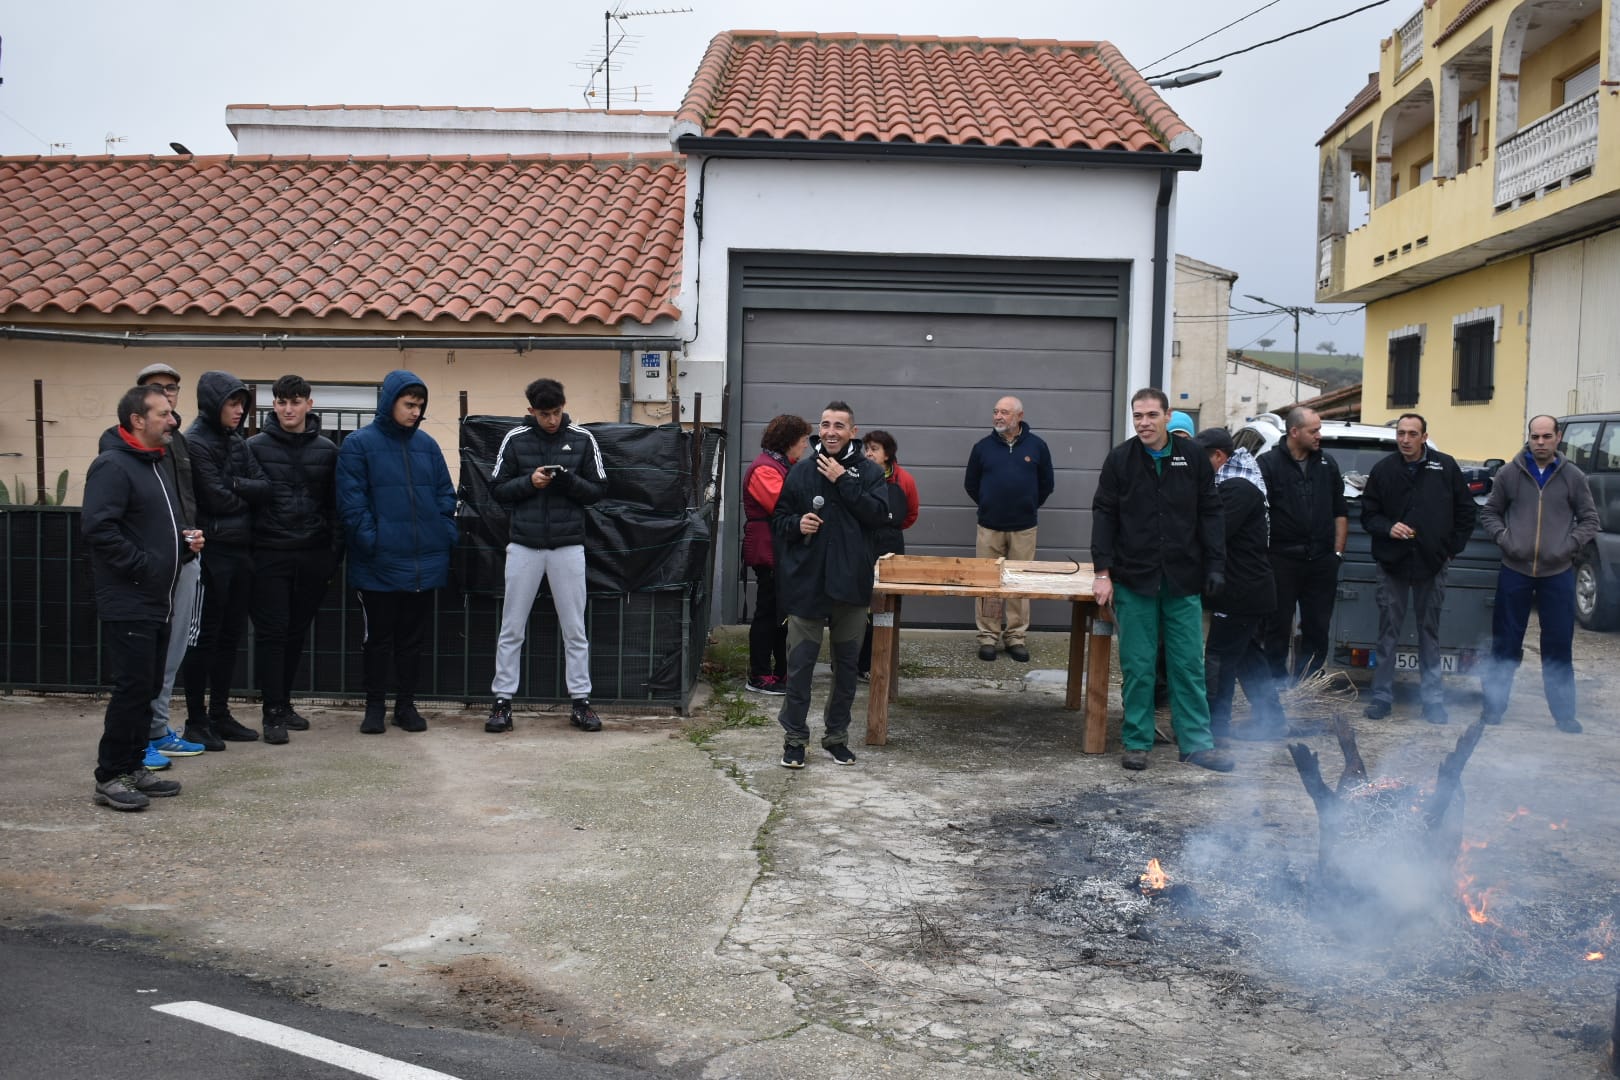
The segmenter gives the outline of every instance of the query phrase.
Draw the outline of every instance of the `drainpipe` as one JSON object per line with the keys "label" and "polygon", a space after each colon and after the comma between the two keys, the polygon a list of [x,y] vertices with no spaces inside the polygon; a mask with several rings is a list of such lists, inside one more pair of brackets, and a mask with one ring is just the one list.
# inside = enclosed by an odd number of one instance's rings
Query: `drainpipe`
{"label": "drainpipe", "polygon": [[619,382],[619,422],[624,423],[631,422],[632,415],[633,352],[629,349],[620,349]]}
{"label": "drainpipe", "polygon": [[1166,371],[1165,325],[1169,302],[1168,286],[1170,253],[1169,242],[1170,207],[1175,185],[1175,172],[1169,168],[1160,171],[1160,179],[1155,211],[1155,238],[1154,245],[1149,386],[1163,388]]}

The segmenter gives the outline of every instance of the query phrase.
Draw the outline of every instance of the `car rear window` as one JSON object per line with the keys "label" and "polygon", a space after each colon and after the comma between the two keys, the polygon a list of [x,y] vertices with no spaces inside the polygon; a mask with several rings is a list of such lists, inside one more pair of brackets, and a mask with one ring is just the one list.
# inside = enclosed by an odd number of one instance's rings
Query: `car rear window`
{"label": "car rear window", "polygon": [[1324,438],[1322,445],[1323,451],[1334,459],[1343,474],[1368,474],[1377,462],[1396,450],[1395,442],[1365,438],[1336,438],[1330,441]]}

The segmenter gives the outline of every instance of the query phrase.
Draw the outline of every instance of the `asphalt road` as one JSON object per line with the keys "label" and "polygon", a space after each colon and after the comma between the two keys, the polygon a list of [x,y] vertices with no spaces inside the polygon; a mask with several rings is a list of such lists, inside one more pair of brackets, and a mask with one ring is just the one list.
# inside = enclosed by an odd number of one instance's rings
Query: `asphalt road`
{"label": "asphalt road", "polygon": [[351,1080],[358,1075],[383,1080],[548,1080],[629,1080],[665,1075],[584,1059],[521,1040],[454,1030],[404,1027],[368,1017],[317,1008],[266,990],[244,978],[146,956],[128,946],[86,943],[71,936],[0,932],[0,1076],[49,1080],[117,1076],[161,1076],[175,1080]]}

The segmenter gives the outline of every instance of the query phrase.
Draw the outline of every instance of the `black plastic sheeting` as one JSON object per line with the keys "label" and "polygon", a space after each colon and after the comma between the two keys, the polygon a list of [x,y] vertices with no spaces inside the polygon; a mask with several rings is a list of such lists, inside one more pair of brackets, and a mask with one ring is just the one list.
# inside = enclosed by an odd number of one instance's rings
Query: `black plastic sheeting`
{"label": "black plastic sheeting", "polygon": [[[592,593],[627,593],[691,588],[695,599],[706,596],[716,512],[708,475],[721,437],[711,428],[706,434],[700,484],[693,482],[692,434],[676,425],[584,424],[597,440],[608,481],[608,496],[587,510],[587,590]],[[504,551],[509,539],[508,511],[492,497],[491,476],[501,441],[510,430],[524,423],[522,417],[470,416],[461,422],[461,472],[457,513],[462,535],[458,553],[460,587],[473,594],[499,595],[504,592]]]}

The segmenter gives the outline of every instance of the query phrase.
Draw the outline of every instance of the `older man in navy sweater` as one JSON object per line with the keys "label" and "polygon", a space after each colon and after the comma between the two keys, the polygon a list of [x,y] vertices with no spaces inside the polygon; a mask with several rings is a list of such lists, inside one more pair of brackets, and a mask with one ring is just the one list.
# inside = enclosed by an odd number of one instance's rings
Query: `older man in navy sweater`
{"label": "older man in navy sweater", "polygon": [[[976,556],[1031,561],[1036,553],[1037,513],[1054,489],[1054,472],[1048,445],[1028,428],[1020,399],[1008,396],[997,401],[993,410],[993,431],[974,445],[965,473],[964,488],[977,507]],[[1026,638],[1029,621],[1029,601],[1024,599],[992,600],[980,599],[976,614],[980,660],[995,661],[999,645],[1004,644],[1009,657],[1018,662],[1029,661]]]}

